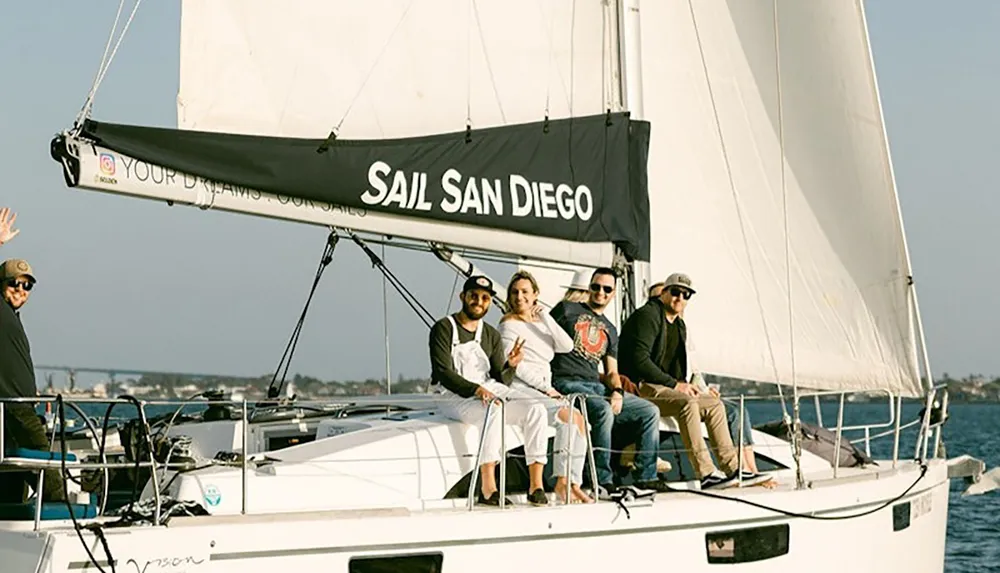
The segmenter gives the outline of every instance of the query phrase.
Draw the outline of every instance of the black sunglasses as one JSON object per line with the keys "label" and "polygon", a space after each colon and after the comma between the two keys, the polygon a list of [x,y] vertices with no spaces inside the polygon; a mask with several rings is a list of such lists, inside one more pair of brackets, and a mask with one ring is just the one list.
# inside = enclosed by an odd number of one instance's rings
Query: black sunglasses
{"label": "black sunglasses", "polygon": [[615,286],[605,285],[601,285],[593,282],[590,286],[590,290],[596,293],[602,290],[604,293],[609,294],[613,292]]}
{"label": "black sunglasses", "polygon": [[32,290],[34,282],[28,281],[11,280],[6,283],[8,287],[15,288],[21,287],[20,288],[27,292]]}
{"label": "black sunglasses", "polygon": [[693,293],[688,290],[676,287],[672,287],[668,290],[671,295],[676,297],[681,296],[686,300],[690,299]]}

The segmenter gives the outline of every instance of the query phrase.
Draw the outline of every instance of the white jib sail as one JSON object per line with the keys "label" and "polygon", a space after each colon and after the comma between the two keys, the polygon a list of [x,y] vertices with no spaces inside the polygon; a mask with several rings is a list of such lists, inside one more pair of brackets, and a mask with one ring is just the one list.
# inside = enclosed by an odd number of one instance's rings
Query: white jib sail
{"label": "white jib sail", "polygon": [[800,386],[836,390],[886,390],[906,396],[922,395],[908,297],[910,275],[881,113],[861,7],[852,0],[673,0],[641,4],[642,74],[644,117],[652,123],[649,168],[654,282],[677,270],[691,274],[698,292],[685,315],[698,340],[691,359],[700,370],[740,378],[791,384],[793,375]]}

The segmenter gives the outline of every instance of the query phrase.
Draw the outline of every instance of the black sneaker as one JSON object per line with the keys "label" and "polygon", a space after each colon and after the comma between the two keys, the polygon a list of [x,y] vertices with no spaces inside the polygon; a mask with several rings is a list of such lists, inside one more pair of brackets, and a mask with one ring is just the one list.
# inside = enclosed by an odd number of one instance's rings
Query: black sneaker
{"label": "black sneaker", "polygon": [[595,496],[598,500],[605,501],[613,501],[619,493],[619,487],[611,483],[599,485]]}
{"label": "black sneaker", "polygon": [[665,481],[657,479],[657,480],[642,481],[636,483],[636,487],[642,490],[650,490],[655,492],[664,493],[673,491],[672,487]]}
{"label": "black sneaker", "polygon": [[[481,491],[478,496],[477,503],[483,505],[499,507],[500,505],[500,496],[499,491],[495,491],[489,498],[485,498]],[[505,506],[512,506],[512,502],[508,498],[504,498]]]}
{"label": "black sneaker", "polygon": [[534,490],[528,494],[527,499],[530,504],[534,506],[549,506],[549,500],[545,493],[543,489],[539,488]]}
{"label": "black sneaker", "polygon": [[701,478],[700,487],[701,490],[714,489],[723,489],[737,485],[735,481],[737,475],[726,476],[720,472],[716,471]]}

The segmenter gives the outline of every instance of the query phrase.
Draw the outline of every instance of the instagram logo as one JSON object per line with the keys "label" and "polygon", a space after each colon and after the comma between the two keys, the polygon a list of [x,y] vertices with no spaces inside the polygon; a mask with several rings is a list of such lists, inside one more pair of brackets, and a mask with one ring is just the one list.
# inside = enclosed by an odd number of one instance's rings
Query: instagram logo
{"label": "instagram logo", "polygon": [[112,176],[115,174],[116,168],[114,156],[108,153],[101,153],[99,158],[100,164],[100,170],[104,175]]}

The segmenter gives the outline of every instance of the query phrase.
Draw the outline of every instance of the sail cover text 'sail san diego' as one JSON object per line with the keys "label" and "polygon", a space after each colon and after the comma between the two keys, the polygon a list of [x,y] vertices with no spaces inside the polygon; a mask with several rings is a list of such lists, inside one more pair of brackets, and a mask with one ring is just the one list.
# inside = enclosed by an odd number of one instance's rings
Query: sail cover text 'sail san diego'
{"label": "sail cover text 'sail san diego'", "polygon": [[266,137],[131,126],[87,121],[81,135],[109,149],[164,168],[256,190],[347,207],[444,222],[454,222],[579,242],[613,242],[634,259],[649,260],[649,229],[646,165],[650,124],[629,119],[627,114],[612,114],[515,125],[463,132],[393,140],[333,140],[322,153],[323,140]]}

